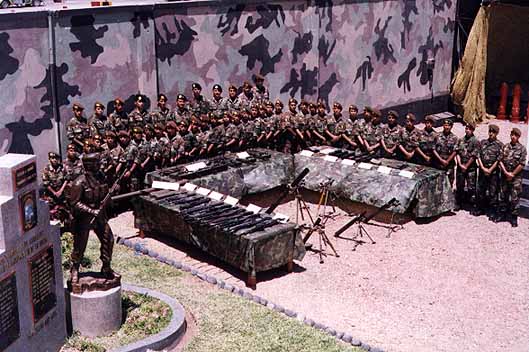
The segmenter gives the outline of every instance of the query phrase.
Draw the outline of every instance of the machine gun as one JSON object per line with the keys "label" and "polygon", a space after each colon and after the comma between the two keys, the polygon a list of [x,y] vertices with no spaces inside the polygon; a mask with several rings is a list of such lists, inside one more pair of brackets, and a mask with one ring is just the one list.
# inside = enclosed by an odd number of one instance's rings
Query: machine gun
{"label": "machine gun", "polygon": [[[366,216],[367,211],[364,211],[353,218],[339,229],[335,232],[334,237],[338,237],[349,228],[356,223],[363,223],[367,224],[371,220],[384,211],[392,207],[400,205],[400,202],[396,198],[392,198],[378,209],[371,214]],[[369,235],[368,236],[374,244],[375,243]]]}
{"label": "machine gun", "polygon": [[291,190],[292,189],[296,188],[310,171],[308,168],[306,168],[302,170],[302,171],[287,188],[278,198],[266,211],[267,214],[271,214],[281,203],[285,197],[287,197]]}

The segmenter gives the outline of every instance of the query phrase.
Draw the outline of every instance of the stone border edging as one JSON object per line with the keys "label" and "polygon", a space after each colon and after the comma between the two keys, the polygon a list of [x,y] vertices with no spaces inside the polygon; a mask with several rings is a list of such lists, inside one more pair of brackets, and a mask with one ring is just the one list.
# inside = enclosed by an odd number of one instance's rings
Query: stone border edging
{"label": "stone border edging", "polygon": [[[118,243],[130,248],[137,252],[148,256],[162,263],[170,265],[180,270],[191,273],[194,276],[204,281],[223,289],[238,295],[246,299],[262,305],[277,312],[299,321],[304,324],[324,332],[341,341],[364,350],[374,352],[385,352],[380,348],[372,346],[357,339],[352,337],[350,334],[336,330],[323,324],[317,322],[301,314],[271,302],[266,299],[253,294],[246,290],[225,282],[211,275],[203,273],[190,266],[175,260],[169,259],[163,256],[159,255],[155,250],[149,249],[143,244],[138,243],[134,244],[128,239],[119,238]],[[126,352],[120,350],[110,352]]]}
{"label": "stone border edging", "polygon": [[112,350],[109,352],[144,352],[149,349],[160,350],[168,346],[184,335],[186,328],[185,311],[181,304],[171,297],[159,292],[149,289],[129,284],[123,283],[122,286],[122,290],[129,291],[150,296],[160,300],[169,305],[173,314],[168,326],[158,334],[150,336],[146,338]]}

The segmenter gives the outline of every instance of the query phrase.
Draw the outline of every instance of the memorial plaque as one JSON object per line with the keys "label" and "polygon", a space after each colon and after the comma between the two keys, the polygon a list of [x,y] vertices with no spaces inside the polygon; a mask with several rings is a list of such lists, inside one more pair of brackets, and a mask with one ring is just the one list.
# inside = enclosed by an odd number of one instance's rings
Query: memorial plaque
{"label": "memorial plaque", "polygon": [[4,350],[16,340],[20,337],[19,315],[18,308],[17,293],[16,276],[14,272],[0,281],[0,351]]}
{"label": "memorial plaque", "polygon": [[19,199],[20,207],[20,211],[21,217],[22,227],[25,232],[33,228],[37,223],[37,202],[35,189],[26,193],[20,196],[20,201]]}
{"label": "memorial plaque", "polygon": [[16,191],[29,184],[37,180],[37,170],[35,161],[28,164],[13,171],[14,185],[15,191]]}
{"label": "memorial plaque", "polygon": [[50,246],[33,257],[29,260],[30,286],[33,309],[33,319],[35,323],[41,319],[45,314],[55,307],[57,299],[56,294],[54,265],[53,248]]}

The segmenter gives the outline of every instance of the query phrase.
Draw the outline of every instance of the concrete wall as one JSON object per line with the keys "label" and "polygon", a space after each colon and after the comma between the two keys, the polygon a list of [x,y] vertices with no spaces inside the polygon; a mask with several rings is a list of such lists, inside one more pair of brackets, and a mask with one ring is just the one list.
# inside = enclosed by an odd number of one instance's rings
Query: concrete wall
{"label": "concrete wall", "polygon": [[[190,84],[195,81],[202,83],[206,96],[214,83],[238,85],[258,72],[265,75],[273,97],[314,99],[321,97],[329,102],[338,100],[345,104],[370,105],[381,107],[395,106],[420,113],[446,110],[451,73],[454,22],[456,3],[451,0],[434,1],[424,0],[311,0],[305,1],[249,2],[197,1],[92,9],[0,15],[0,154],[8,152],[36,153],[40,170],[46,164],[46,152],[64,147],[64,126],[70,117],[70,107],[73,101],[82,102],[88,116],[96,99],[108,104],[117,95],[127,101],[127,107],[132,107],[132,96],[140,91],[153,101],[158,92],[167,93],[172,104],[178,92],[190,94]],[[432,79],[428,74],[426,63],[428,59],[436,59]]]}

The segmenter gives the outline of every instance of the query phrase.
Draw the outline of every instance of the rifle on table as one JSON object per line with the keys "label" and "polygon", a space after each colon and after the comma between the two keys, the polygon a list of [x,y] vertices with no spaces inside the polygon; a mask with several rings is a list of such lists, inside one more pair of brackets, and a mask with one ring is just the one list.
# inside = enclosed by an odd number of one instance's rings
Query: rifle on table
{"label": "rifle on table", "polygon": [[364,211],[358,215],[353,218],[347,223],[335,232],[334,237],[338,237],[349,228],[356,223],[367,223],[381,213],[389,208],[394,206],[398,206],[400,203],[396,198],[392,198],[378,209],[374,212],[368,216],[366,216],[367,211]]}
{"label": "rifle on table", "polygon": [[302,171],[287,188],[278,198],[266,211],[265,213],[270,214],[279,206],[285,197],[287,197],[290,192],[290,190],[298,186],[304,178],[310,171],[308,168],[306,168],[302,170]]}

